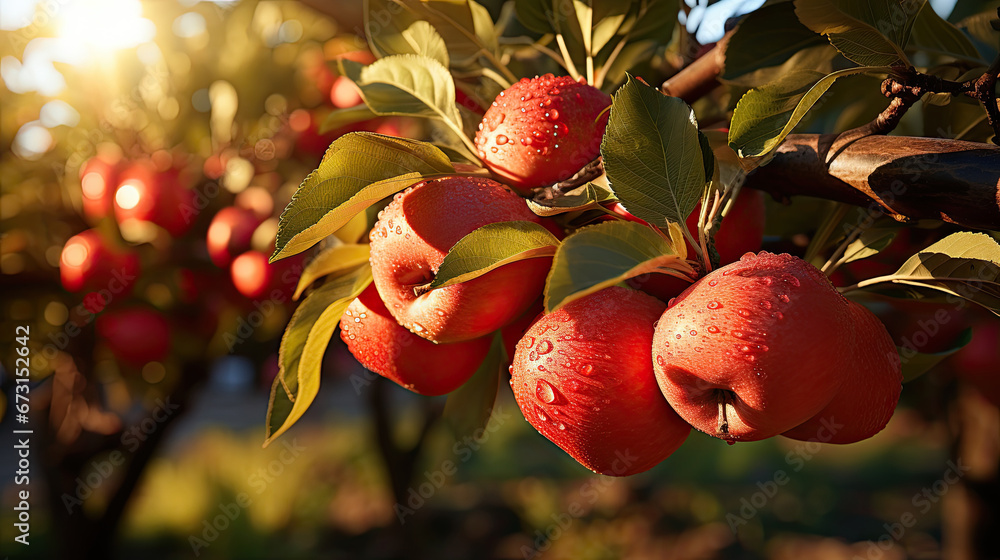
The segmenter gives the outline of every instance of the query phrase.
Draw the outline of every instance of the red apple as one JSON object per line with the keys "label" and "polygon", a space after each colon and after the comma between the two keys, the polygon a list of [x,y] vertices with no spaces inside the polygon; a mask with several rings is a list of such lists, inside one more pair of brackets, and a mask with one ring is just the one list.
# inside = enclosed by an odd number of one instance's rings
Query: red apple
{"label": "red apple", "polygon": [[263,220],[259,219],[252,211],[235,207],[227,207],[220,210],[214,217],[207,231],[207,250],[212,261],[216,266],[227,267],[235,256],[249,250],[253,233]]}
{"label": "red apple", "polygon": [[362,104],[363,100],[356,85],[349,79],[343,76],[338,76],[333,81],[330,91],[330,100],[334,107],[339,108],[350,108]]}
{"label": "red apple", "polygon": [[959,377],[974,386],[989,400],[1000,407],[1000,321],[994,316],[985,317],[974,323],[972,339],[966,347],[961,350],[952,358],[952,362]]}
{"label": "red apple", "polygon": [[170,325],[160,312],[144,308],[132,308],[113,311],[109,311],[98,317],[96,324],[97,331],[114,355],[120,360],[132,366],[140,367],[149,362],[162,361],[167,357],[170,349]]}
{"label": "red apple", "polygon": [[455,390],[473,375],[489,351],[491,340],[489,336],[452,344],[436,344],[419,337],[399,325],[389,312],[378,293],[373,283],[347,308],[340,321],[341,337],[357,360],[366,368],[414,392],[425,395],[442,395]]}
{"label": "red apple", "polygon": [[664,308],[663,303],[648,295],[622,287],[611,287],[573,301],[552,313],[543,316],[529,328],[517,345],[512,368],[511,386],[519,406],[526,419],[543,435],[592,471],[607,475],[624,476],[646,471],[674,452],[686,439],[691,429],[664,400],[657,385],[649,355],[653,344],[654,324]]}
{"label": "red apple", "polygon": [[237,290],[245,297],[251,299],[264,299],[289,300],[294,291],[301,273],[303,256],[297,255],[277,261],[273,263],[268,263],[269,255],[261,251],[251,250],[240,255],[233,260],[230,267],[231,279]]}
{"label": "red apple", "polygon": [[97,229],[89,229],[71,237],[64,246],[60,258],[60,276],[64,288],[72,292],[78,292],[82,290],[108,291],[114,296],[123,296],[130,293],[140,273],[140,264],[138,256],[129,250],[116,248],[105,240]]}
{"label": "red apple", "polygon": [[92,221],[97,221],[112,213],[114,190],[118,183],[119,165],[101,156],[95,156],[87,161],[82,167],[80,171],[83,211],[86,217]]}
{"label": "red apple", "polygon": [[654,366],[661,391],[679,415],[697,429],[730,442],[760,440],[788,431],[816,415],[831,401],[841,385],[845,369],[851,365],[852,315],[849,303],[820,271],[799,258],[765,253],[745,255],[741,260],[713,271],[679,295],[659,319],[653,345]]}
{"label": "red apple", "polygon": [[193,225],[196,210],[194,204],[194,192],[182,184],[179,170],[175,169],[158,172],[150,161],[139,161],[132,164],[123,171],[114,198],[115,217],[120,225],[132,220],[153,223],[163,228],[171,235],[176,237],[181,235]]}
{"label": "red apple", "polygon": [[841,386],[830,403],[815,416],[801,425],[783,433],[787,437],[799,440],[841,444],[852,443],[872,437],[884,428],[895,410],[902,388],[902,377],[900,360],[895,345],[879,319],[864,306],[851,302],[854,336],[852,344],[841,351],[850,354],[853,364],[841,372],[843,379]]}
{"label": "red apple", "polygon": [[421,337],[440,343],[457,342],[481,337],[509,323],[520,315],[541,293],[552,258],[533,258],[505,265],[468,282],[426,291],[449,249],[469,232],[489,223],[518,220],[542,223],[542,219],[530,211],[524,200],[494,181],[485,178],[447,177],[419,183],[396,197],[382,212],[371,233],[371,262],[374,281],[388,308],[400,324]]}

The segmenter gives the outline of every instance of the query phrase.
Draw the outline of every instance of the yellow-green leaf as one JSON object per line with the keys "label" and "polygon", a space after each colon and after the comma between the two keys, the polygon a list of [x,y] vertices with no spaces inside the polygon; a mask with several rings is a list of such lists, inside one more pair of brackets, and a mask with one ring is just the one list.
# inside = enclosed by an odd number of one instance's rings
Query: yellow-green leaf
{"label": "yellow-green leaf", "polygon": [[583,228],[563,240],[555,256],[545,289],[545,308],[549,313],[569,302],[632,277],[651,272],[665,273],[681,277],[695,273],[691,267],[665,239],[648,227],[629,221],[613,221]]}
{"label": "yellow-green leaf", "polygon": [[548,257],[554,255],[559,242],[555,236],[541,225],[526,221],[509,221],[487,224],[471,232],[458,241],[449,251],[440,266],[430,287],[437,288],[468,281],[481,276],[501,266],[529,258]]}
{"label": "yellow-green leaf", "polygon": [[297,300],[307,287],[320,278],[327,276],[334,276],[351,272],[354,268],[368,263],[371,248],[366,244],[340,244],[326,249],[318,254],[304,269],[299,279],[293,298]]}
{"label": "yellow-green leaf", "polygon": [[267,415],[265,447],[286,431],[305,413],[319,391],[322,357],[343,313],[351,302],[372,282],[370,266],[362,266],[352,273],[329,282],[310,294],[296,309],[282,338],[279,353],[279,371],[273,387]]}
{"label": "yellow-green leaf", "polygon": [[304,180],[280,217],[275,250],[272,261],[302,252],[348,223],[361,211],[377,201],[419,181],[421,177],[455,172],[447,156],[437,148],[427,143],[363,132],[346,134],[333,142],[317,169]]}

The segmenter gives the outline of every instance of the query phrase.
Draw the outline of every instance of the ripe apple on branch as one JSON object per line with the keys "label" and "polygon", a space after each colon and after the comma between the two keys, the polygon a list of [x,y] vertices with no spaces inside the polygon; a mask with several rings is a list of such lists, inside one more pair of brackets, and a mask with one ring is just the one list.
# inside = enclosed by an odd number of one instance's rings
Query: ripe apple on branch
{"label": "ripe apple on branch", "polygon": [[[832,83],[844,75],[877,74],[894,83],[925,80],[905,91],[890,87],[891,114],[874,115],[876,124],[834,144],[846,154],[872,134],[884,134],[930,83],[908,65],[904,36],[891,29],[878,37],[881,58],[865,58],[843,38],[844,28],[826,26],[808,11],[792,13],[828,64],[839,54],[857,66],[817,73],[812,84],[752,83],[723,128],[701,129],[693,107],[615,66],[629,44],[663,31],[654,25],[668,20],[653,3],[628,6],[627,16],[593,34],[587,42],[563,31],[552,12],[519,6],[518,18],[531,31],[554,34],[559,51],[535,45],[557,72],[519,77],[496,41],[495,31],[441,17],[432,3],[404,2],[410,9],[394,26],[429,38],[420,46],[387,33],[368,38],[378,60],[366,65],[340,60],[341,77],[352,82],[363,104],[330,113],[328,127],[384,115],[427,118],[432,126],[432,143],[356,131],[334,140],[317,169],[301,186],[281,217],[273,261],[296,255],[333,235],[369,208],[380,209],[367,243],[335,243],[317,254],[316,261],[333,262],[335,253],[353,256],[299,286],[306,296],[285,332],[282,362],[268,419],[268,443],[297,421],[314,396],[320,358],[339,318],[344,342],[366,367],[418,393],[437,394],[454,390],[446,409],[474,408],[467,400],[492,404],[503,366],[510,364],[510,384],[525,419],[589,470],[621,476],[646,471],[672,454],[693,428],[732,443],[780,436],[811,441],[834,424],[824,442],[846,444],[873,437],[888,424],[906,382],[944,358],[902,359],[880,319],[852,297],[861,293],[970,301],[1000,314],[995,294],[1000,276],[1000,243],[985,233],[956,232],[920,248],[895,271],[837,289],[828,278],[841,266],[877,254],[896,233],[881,221],[855,222],[850,205],[841,203],[811,225],[817,229],[795,255],[760,251],[767,226],[761,190],[784,195],[783,186],[761,183],[800,139],[789,134]],[[706,94],[718,85],[717,78],[745,84],[763,63],[731,48],[752,48],[740,27],[690,70],[702,78],[686,91],[681,73],[664,91]],[[997,148],[977,142],[975,149],[993,162],[943,219],[970,228],[1000,228],[999,209],[969,210],[997,171]],[[845,203],[881,202],[882,214],[902,220],[927,217],[927,207],[906,196],[902,206],[853,178],[831,194],[821,179],[817,191]],[[544,313],[528,321],[511,357],[502,347],[503,330],[541,296]],[[640,458],[624,471],[613,466],[618,453],[627,449]],[[463,104],[471,85],[483,102],[483,117]],[[472,58],[460,57],[470,40],[478,51]],[[724,77],[718,58],[730,53]],[[861,15],[851,24],[870,28]],[[791,3],[768,10],[792,10]]]}

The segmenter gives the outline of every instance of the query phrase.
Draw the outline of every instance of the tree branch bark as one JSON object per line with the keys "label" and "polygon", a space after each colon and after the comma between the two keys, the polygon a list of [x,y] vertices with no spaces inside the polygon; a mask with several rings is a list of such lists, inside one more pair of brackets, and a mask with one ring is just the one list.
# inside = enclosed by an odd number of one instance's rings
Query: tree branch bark
{"label": "tree branch bark", "polygon": [[838,135],[789,135],[770,163],[753,171],[748,177],[746,186],[767,192],[780,198],[798,195],[812,196],[863,206],[870,206],[898,220],[937,219],[970,228],[1000,230],[1000,147],[980,143],[919,137],[869,136],[853,141],[831,156],[831,148]]}

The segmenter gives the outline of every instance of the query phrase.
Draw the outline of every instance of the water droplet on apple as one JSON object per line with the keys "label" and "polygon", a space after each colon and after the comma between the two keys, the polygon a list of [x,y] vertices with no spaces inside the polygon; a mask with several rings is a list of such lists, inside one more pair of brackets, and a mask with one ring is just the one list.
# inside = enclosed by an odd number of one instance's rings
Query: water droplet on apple
{"label": "water droplet on apple", "polygon": [[539,419],[543,422],[547,422],[549,419],[542,409],[538,408],[537,411],[537,415]]}
{"label": "water droplet on apple", "polygon": [[732,336],[739,339],[744,339],[746,336],[744,332],[739,330],[734,330],[730,332]]}
{"label": "water droplet on apple", "polygon": [[491,147],[491,153],[498,153],[498,149],[495,145],[494,147]]}
{"label": "water droplet on apple", "polygon": [[778,297],[779,300],[784,303],[788,303],[790,300],[789,296],[785,294],[780,294]]}
{"label": "water droplet on apple", "polygon": [[740,308],[742,309],[737,309],[737,315],[738,313],[741,317],[748,318],[751,316],[751,312],[749,310]]}
{"label": "water droplet on apple", "polygon": [[707,305],[708,310],[709,309],[719,309],[723,307],[723,306],[720,302],[712,300]]}
{"label": "water droplet on apple", "polygon": [[762,300],[759,304],[762,308],[767,309],[771,309],[772,305],[770,301]]}
{"label": "water droplet on apple", "polygon": [[422,325],[418,323],[414,323],[413,326],[413,331],[417,333],[423,332],[425,330],[423,326]]}
{"label": "water droplet on apple", "polygon": [[656,360],[656,361],[658,365],[663,366],[665,365],[665,361],[662,355],[657,355]]}
{"label": "water droplet on apple", "polygon": [[556,390],[550,383],[544,380],[538,380],[536,387],[536,396],[542,403],[551,404],[556,401]]}
{"label": "water droplet on apple", "polygon": [[592,375],[593,371],[593,366],[590,364],[585,364],[580,368],[579,373],[586,376]]}
{"label": "water droplet on apple", "polygon": [[542,340],[539,344],[537,351],[538,355],[543,355],[548,353],[552,351],[553,347],[552,343],[548,340]]}
{"label": "water droplet on apple", "polygon": [[529,360],[534,361],[538,359],[538,355],[533,349],[529,354]]}
{"label": "water droplet on apple", "polygon": [[709,285],[715,287],[713,286],[717,286],[718,282],[718,280],[717,279],[713,279],[709,281]]}
{"label": "water droplet on apple", "polygon": [[558,425],[558,429],[561,430],[565,430],[566,428],[565,424],[560,422]]}
{"label": "water droplet on apple", "polygon": [[784,318],[784,316],[782,312],[776,312],[772,314],[773,319],[774,318],[780,320]]}
{"label": "water droplet on apple", "polygon": [[531,336],[526,336],[522,339],[526,342],[526,348],[530,348],[534,345],[535,341],[535,338]]}
{"label": "water droplet on apple", "polygon": [[509,138],[505,135],[501,134],[496,137],[496,144],[499,145],[504,145],[508,143],[509,142]]}
{"label": "water droplet on apple", "polygon": [[716,326],[713,325],[708,327],[708,332],[715,334],[720,332],[720,329]]}
{"label": "water droplet on apple", "polygon": [[692,330],[688,333],[692,336],[696,336],[697,335],[697,331],[696,330]]}

